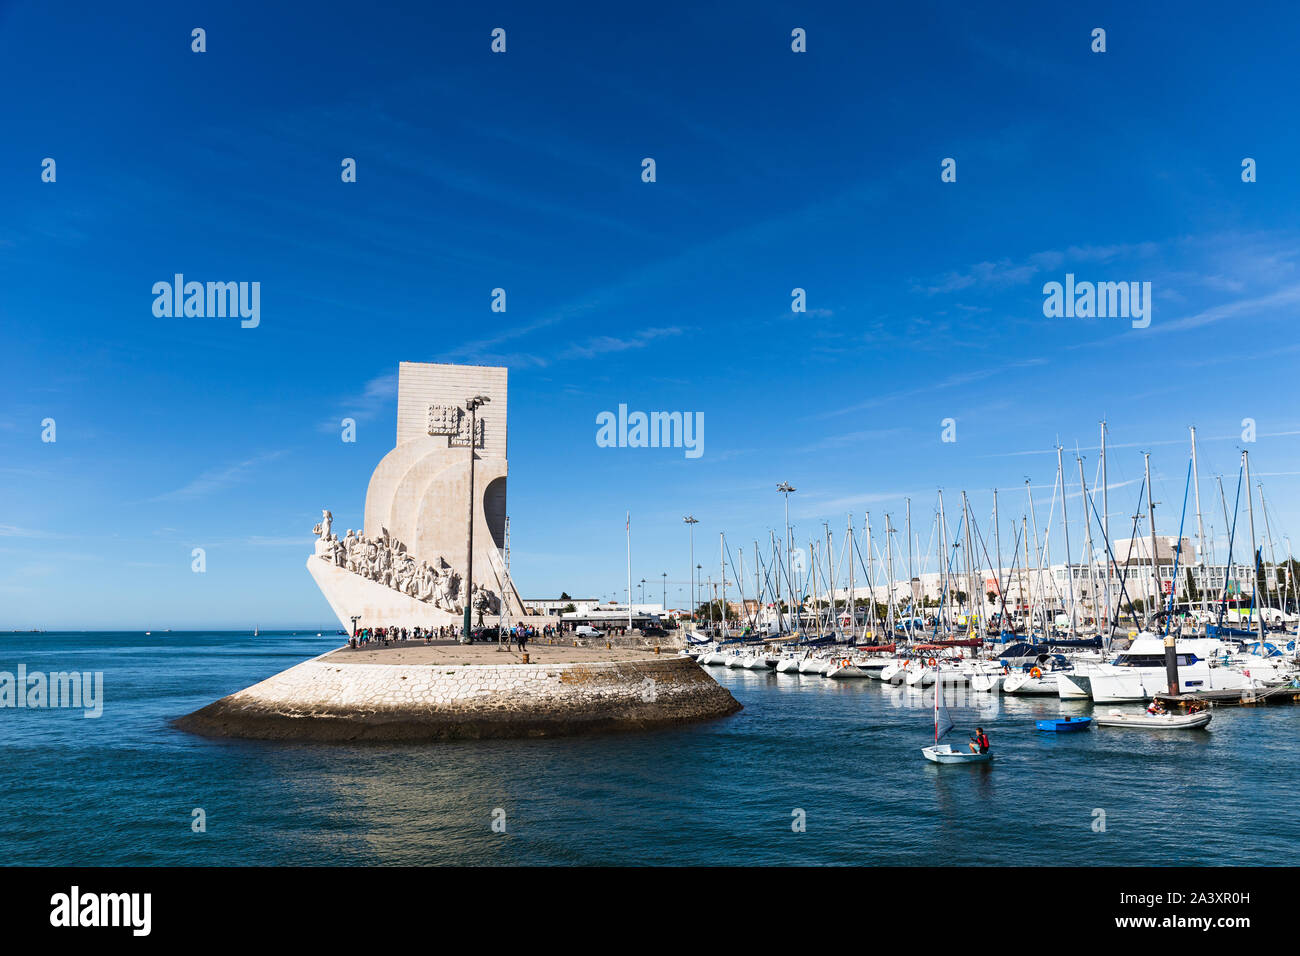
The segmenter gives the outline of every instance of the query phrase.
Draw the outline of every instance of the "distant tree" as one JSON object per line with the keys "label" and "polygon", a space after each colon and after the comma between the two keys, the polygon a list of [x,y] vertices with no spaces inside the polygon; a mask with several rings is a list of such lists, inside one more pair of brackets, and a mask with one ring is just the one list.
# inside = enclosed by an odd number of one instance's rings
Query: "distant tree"
{"label": "distant tree", "polygon": [[[696,610],[696,621],[707,621],[712,620],[716,622],[722,619],[722,604],[721,599],[700,604]],[[737,620],[737,614],[732,608],[728,607],[726,613],[726,620]]]}
{"label": "distant tree", "polygon": [[559,600],[566,601],[571,600],[571,596],[566,592],[562,592],[560,596],[559,595]]}
{"label": "distant tree", "polygon": [[568,603],[562,608],[561,613],[575,613],[577,609],[573,603]]}

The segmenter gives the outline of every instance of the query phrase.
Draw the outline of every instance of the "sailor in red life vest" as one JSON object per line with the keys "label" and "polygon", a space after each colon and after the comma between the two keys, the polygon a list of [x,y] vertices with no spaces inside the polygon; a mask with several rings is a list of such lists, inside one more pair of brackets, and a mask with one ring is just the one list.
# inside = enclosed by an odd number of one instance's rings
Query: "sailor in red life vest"
{"label": "sailor in red life vest", "polygon": [[990,742],[982,727],[976,727],[976,737],[971,738],[970,748],[972,753],[988,753],[990,749]]}

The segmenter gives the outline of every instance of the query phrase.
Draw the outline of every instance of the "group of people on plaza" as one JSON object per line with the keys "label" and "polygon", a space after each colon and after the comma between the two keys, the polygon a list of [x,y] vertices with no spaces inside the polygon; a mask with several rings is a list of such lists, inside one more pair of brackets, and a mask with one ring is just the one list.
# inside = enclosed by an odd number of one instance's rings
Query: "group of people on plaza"
{"label": "group of people on plaza", "polygon": [[428,627],[359,627],[354,630],[350,643],[354,648],[375,643],[382,643],[386,646],[393,642],[423,639],[427,643],[437,640],[441,641],[459,639],[461,628],[454,626]]}
{"label": "group of people on plaza", "polygon": [[[387,646],[393,643],[422,640],[427,644],[437,641],[460,641],[463,628],[454,624],[436,627],[356,627],[349,642],[351,647],[358,648],[376,644]],[[514,624],[503,632],[498,629],[471,629],[470,640],[491,641],[504,639],[507,647],[517,647],[520,651],[524,650],[528,641],[539,637],[549,642],[573,630],[573,626],[568,624],[549,624],[539,627],[530,625]]]}

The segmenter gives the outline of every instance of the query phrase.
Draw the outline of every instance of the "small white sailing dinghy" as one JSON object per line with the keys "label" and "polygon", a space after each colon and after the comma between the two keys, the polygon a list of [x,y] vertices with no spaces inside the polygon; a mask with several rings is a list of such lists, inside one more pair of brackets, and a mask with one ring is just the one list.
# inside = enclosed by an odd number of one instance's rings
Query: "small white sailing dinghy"
{"label": "small white sailing dinghy", "polygon": [[1145,729],[1195,729],[1204,728],[1213,717],[1208,709],[1197,713],[1183,714],[1166,713],[1157,715],[1144,712],[1138,713],[1126,713],[1119,711],[1112,711],[1106,715],[1093,717],[1094,723],[1104,727],[1123,727]]}
{"label": "small white sailing dinghy", "polygon": [[921,749],[926,759],[932,762],[941,764],[972,763],[985,763],[991,761],[992,756],[991,752],[983,753],[955,750],[950,744],[940,744],[939,740],[955,726],[942,702],[944,681],[936,674],[942,665],[936,665],[934,724],[935,744]]}

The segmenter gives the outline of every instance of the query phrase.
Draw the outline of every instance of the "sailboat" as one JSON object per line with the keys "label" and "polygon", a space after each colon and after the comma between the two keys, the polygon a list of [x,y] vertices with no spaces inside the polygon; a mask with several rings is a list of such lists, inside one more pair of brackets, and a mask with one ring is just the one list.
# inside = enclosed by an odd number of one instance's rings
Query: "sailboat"
{"label": "sailboat", "polygon": [[[943,691],[943,681],[936,675],[935,689],[934,730],[935,744],[921,749],[926,759],[939,764],[972,763],[983,763],[991,761],[992,756],[991,752],[983,753],[954,750],[950,744],[940,744],[939,740],[955,727],[942,701]],[[939,662],[936,666],[936,671],[942,666]]]}

